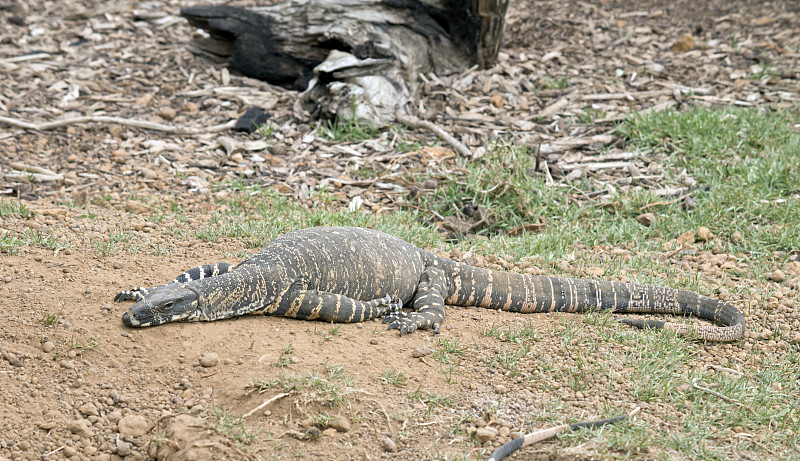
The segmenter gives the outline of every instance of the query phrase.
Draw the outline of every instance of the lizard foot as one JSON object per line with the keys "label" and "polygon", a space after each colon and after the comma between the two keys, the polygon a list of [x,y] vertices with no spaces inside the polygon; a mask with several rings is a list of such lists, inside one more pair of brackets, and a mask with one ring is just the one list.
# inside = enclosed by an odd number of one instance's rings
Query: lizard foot
{"label": "lizard foot", "polygon": [[115,296],[114,301],[117,302],[122,302],[128,300],[141,300],[146,294],[149,290],[145,288],[141,287],[135,287],[130,290],[126,290],[119,293]]}

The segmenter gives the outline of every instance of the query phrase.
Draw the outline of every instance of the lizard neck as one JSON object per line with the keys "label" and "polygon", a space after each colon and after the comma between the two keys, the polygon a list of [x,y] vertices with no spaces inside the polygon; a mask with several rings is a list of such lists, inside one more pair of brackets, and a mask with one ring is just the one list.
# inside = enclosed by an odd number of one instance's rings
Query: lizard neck
{"label": "lizard neck", "polygon": [[266,266],[250,266],[237,268],[230,272],[214,277],[195,281],[185,286],[197,294],[198,302],[198,308],[201,313],[200,320],[208,321],[246,315],[262,309],[273,304],[281,290],[279,279],[276,275],[276,271]]}

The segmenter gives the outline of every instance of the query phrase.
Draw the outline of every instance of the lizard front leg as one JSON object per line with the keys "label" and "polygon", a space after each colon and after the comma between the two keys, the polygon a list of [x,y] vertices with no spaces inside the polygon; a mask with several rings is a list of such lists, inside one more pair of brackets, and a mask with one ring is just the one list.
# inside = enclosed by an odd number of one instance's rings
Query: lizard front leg
{"label": "lizard front leg", "polygon": [[414,312],[408,314],[398,311],[384,317],[383,323],[389,323],[389,329],[398,329],[401,335],[415,331],[419,328],[426,329],[432,328],[437,335],[445,315],[445,306],[444,302],[447,292],[447,284],[444,272],[439,268],[430,266],[426,268],[421,276],[413,302]]}
{"label": "lizard front leg", "polygon": [[141,300],[148,293],[158,288],[175,283],[185,283],[190,281],[213,277],[229,272],[234,266],[228,263],[215,263],[213,264],[208,264],[192,268],[180,274],[172,281],[154,288],[135,287],[129,290],[125,290],[119,293],[115,296],[114,301],[119,302],[130,300]]}
{"label": "lizard front leg", "polygon": [[306,289],[304,280],[300,279],[293,283],[271,310],[267,309],[260,311],[260,313],[306,320],[322,320],[327,322],[346,323],[354,323],[367,321],[397,311],[402,308],[402,301],[388,295],[367,301],[362,301],[338,294],[316,290]]}

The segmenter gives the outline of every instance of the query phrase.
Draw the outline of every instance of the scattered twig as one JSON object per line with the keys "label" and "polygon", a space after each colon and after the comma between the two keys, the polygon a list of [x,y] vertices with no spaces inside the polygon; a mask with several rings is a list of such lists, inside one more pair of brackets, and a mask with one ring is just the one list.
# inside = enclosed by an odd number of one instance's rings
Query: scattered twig
{"label": "scattered twig", "polygon": [[741,376],[740,377],[744,375],[744,373],[734,369],[717,365],[710,365],[710,369],[711,368],[715,370],[723,372],[737,376]]}
{"label": "scattered twig", "polygon": [[395,114],[395,119],[401,123],[412,128],[428,130],[441,138],[452,146],[461,155],[468,158],[472,158],[473,154],[464,144],[438,126],[431,122],[419,119],[413,116],[403,114],[398,110]]}
{"label": "scattered twig", "polygon": [[236,120],[232,120],[223,124],[204,128],[179,127],[166,125],[153,122],[134,120],[119,117],[107,116],[85,116],[59,120],[51,122],[37,123],[31,123],[15,118],[0,116],[0,123],[5,124],[24,129],[41,131],[45,131],[64,126],[94,122],[98,123],[117,124],[138,128],[159,131],[179,135],[197,135],[221,132],[231,129],[235,126]]}
{"label": "scattered twig", "polygon": [[664,206],[672,204],[680,201],[692,195],[695,191],[691,191],[675,199],[668,201],[662,201],[656,202],[642,206],[639,210],[642,211],[648,208],[656,206]]}
{"label": "scattered twig", "polygon": [[563,432],[585,428],[593,428],[615,423],[633,417],[641,410],[638,406],[626,415],[600,420],[561,425],[533,432],[513,440],[497,448],[486,461],[499,461],[520,448],[551,438]]}
{"label": "scattered twig", "polygon": [[291,394],[288,393],[280,393],[268,399],[261,404],[255,408],[246,413],[242,417],[243,419],[248,417],[272,403]]}
{"label": "scattered twig", "polygon": [[735,404],[739,406],[744,406],[743,404],[733,399],[715,391],[707,387],[702,386],[698,383],[698,379],[694,378],[692,381],[692,386],[697,389],[705,392],[715,396],[727,402]]}
{"label": "scattered twig", "polygon": [[53,454],[65,448],[65,446],[63,445],[58,448],[51,451],[45,454],[44,457],[48,457]]}

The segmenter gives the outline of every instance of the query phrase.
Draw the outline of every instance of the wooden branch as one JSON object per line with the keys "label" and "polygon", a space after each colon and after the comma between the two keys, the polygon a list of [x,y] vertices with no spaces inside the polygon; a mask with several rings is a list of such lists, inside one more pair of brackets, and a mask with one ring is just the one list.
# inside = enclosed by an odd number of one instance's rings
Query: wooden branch
{"label": "wooden branch", "polygon": [[438,126],[431,122],[419,119],[413,116],[402,114],[399,110],[395,114],[395,119],[400,123],[412,128],[420,129],[424,129],[433,133],[441,138],[446,142],[453,146],[456,151],[464,157],[468,158],[472,158],[473,156],[472,152],[461,142]]}
{"label": "wooden branch", "polygon": [[65,126],[96,122],[94,123],[117,124],[138,128],[164,132],[177,135],[200,135],[220,132],[228,130],[235,126],[237,120],[232,120],[226,123],[205,128],[176,127],[152,122],[128,119],[119,117],[107,116],[85,116],[40,123],[33,123],[18,119],[9,117],[0,116],[0,124],[4,124],[28,130],[46,131]]}

